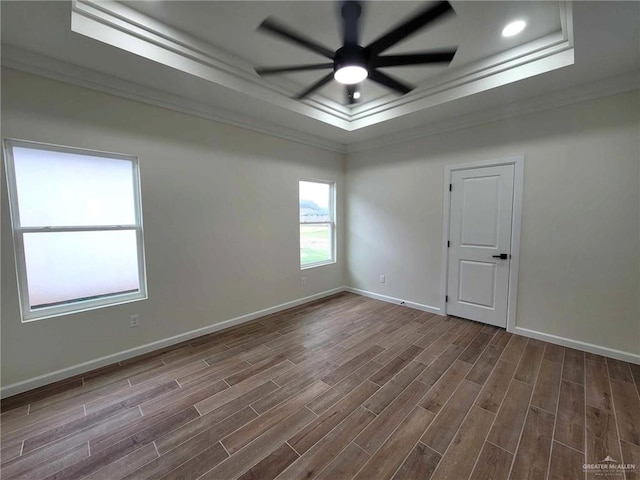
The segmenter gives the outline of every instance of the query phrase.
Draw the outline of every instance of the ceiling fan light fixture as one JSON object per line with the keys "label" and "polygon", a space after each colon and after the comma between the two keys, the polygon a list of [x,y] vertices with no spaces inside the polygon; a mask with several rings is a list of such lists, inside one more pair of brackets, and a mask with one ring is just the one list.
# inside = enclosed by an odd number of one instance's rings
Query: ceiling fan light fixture
{"label": "ceiling fan light fixture", "polygon": [[526,26],[526,22],[522,20],[517,20],[510,23],[505,26],[502,32],[502,37],[511,37],[516,35],[520,33],[524,30]]}
{"label": "ceiling fan light fixture", "polygon": [[361,66],[357,65],[348,65],[340,68],[335,71],[334,76],[335,80],[343,84],[349,85],[356,84],[362,81],[368,77],[368,73],[367,69]]}

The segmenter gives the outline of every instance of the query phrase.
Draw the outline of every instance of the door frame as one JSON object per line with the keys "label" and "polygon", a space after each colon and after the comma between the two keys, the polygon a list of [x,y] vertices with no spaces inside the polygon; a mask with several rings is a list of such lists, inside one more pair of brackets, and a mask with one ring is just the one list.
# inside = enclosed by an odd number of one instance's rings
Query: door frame
{"label": "door frame", "polygon": [[442,261],[440,297],[440,310],[442,315],[447,315],[447,305],[446,301],[448,278],[448,246],[449,236],[451,195],[449,190],[449,186],[454,171],[505,165],[514,165],[513,211],[511,229],[511,259],[508,286],[507,311],[507,322],[506,331],[511,332],[515,331],[516,321],[517,291],[517,284],[519,264],[521,222],[523,198],[524,155],[515,155],[506,158],[480,161],[462,164],[449,164],[444,166],[444,203],[443,226]]}

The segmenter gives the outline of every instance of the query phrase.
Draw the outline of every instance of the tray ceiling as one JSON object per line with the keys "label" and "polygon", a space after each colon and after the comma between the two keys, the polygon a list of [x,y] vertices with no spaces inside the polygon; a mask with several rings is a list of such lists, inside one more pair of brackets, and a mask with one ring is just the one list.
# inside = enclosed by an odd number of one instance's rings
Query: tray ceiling
{"label": "tray ceiling", "polygon": [[[344,105],[344,88],[335,81],[308,98],[297,100],[291,97],[324,74],[316,72],[297,73],[265,78],[257,76],[251,67],[318,62],[318,55],[256,32],[256,27],[268,16],[274,17],[333,49],[339,48],[340,36],[337,30],[336,5],[330,2],[99,2],[91,0],[76,0],[73,7],[71,28],[75,32],[204,79],[349,131],[358,129],[574,63],[570,5],[564,2],[452,2],[457,14],[412,36],[385,53],[396,54],[454,46],[458,46],[456,57],[448,67],[439,66],[387,68],[393,75],[418,86],[410,93],[401,97],[365,80],[362,85],[362,102],[351,107]],[[362,43],[366,44],[425,5],[417,2],[371,2],[366,4]],[[505,38],[500,34],[505,24],[516,19],[524,19],[531,25],[519,37]]]}

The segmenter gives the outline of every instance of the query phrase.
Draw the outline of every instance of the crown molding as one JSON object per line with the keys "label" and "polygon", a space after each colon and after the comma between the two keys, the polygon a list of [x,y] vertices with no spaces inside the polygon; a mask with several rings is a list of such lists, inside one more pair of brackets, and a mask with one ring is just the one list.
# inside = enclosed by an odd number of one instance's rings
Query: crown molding
{"label": "crown molding", "polygon": [[347,145],[347,153],[355,153],[400,143],[408,142],[435,135],[517,117],[579,103],[640,89],[640,75],[637,71],[622,75],[584,84],[513,103],[503,107],[496,107],[458,116],[448,120],[424,125],[397,133],[379,136],[373,139]]}
{"label": "crown molding", "polygon": [[353,131],[520,80],[574,64],[572,3],[565,0],[559,1],[560,30],[554,33],[462,67],[448,71],[436,77],[428,79],[425,84],[404,96],[388,95],[354,107],[347,107],[320,95],[298,100],[291,98],[297,87],[283,79],[277,84],[257,75],[247,62],[211,45],[161,23],[118,2],[99,2],[95,0],[74,0],[72,4],[71,21],[72,31],[200,78],[347,131]]}
{"label": "crown molding", "polygon": [[3,66],[52,79],[176,111],[182,113],[241,128],[338,153],[353,153],[410,141],[430,136],[552,109],[639,89],[640,78],[637,72],[588,83],[517,102],[512,103],[505,107],[490,108],[455,117],[441,122],[435,122],[412,129],[346,145],[323,138],[234,113],[220,110],[186,98],[161,91],[49,57],[4,44],[1,61]]}
{"label": "crown molding", "polygon": [[346,149],[344,144],[253,118],[224,110],[174,94],[169,93],[76,65],[9,45],[3,45],[1,61],[2,66],[102,92],[157,106],[193,116],[241,128],[338,153],[345,153]]}

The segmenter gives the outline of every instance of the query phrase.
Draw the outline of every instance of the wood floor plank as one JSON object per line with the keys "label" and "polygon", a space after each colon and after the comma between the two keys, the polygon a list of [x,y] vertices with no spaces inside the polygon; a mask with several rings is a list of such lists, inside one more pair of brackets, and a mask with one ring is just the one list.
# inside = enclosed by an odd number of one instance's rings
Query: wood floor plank
{"label": "wood floor plank", "polygon": [[378,388],[376,384],[367,381],[357,386],[353,391],[323,413],[288,441],[288,442],[298,453],[303,454],[308,450],[348,416],[362,405],[364,401],[372,395]]}
{"label": "wood floor plank", "polygon": [[423,349],[414,345],[411,345],[403,351],[400,355],[392,360],[368,379],[380,386],[382,386],[392,379],[400,371],[414,359],[417,355],[423,351]]}
{"label": "wood floor plank", "polygon": [[511,453],[515,453],[517,445],[525,420],[529,405],[529,401],[532,395],[532,386],[514,379],[511,383],[506,396],[493,425],[488,437],[489,441]]}
{"label": "wood floor plank", "polygon": [[163,480],[190,479],[196,479],[229,457],[220,443],[215,443],[203,451],[193,457],[173,470],[166,473],[162,478]]}
{"label": "wood floor plank", "polygon": [[456,360],[449,369],[428,392],[420,403],[420,406],[434,413],[439,413],[440,409],[444,406],[471,368],[471,364]]}
{"label": "wood floor plank", "polygon": [[419,407],[415,407],[411,413],[406,417],[400,425],[383,444],[356,476],[354,480],[369,480],[373,478],[384,480],[390,479],[415,445],[417,441],[434,418],[434,414]]}
{"label": "wood floor plank", "polygon": [[50,397],[59,393],[82,387],[83,383],[82,378],[74,378],[37,388],[19,395],[16,395],[0,400],[0,409],[5,412],[33,403],[45,398]]}
{"label": "wood floor plank", "polygon": [[[617,430],[613,414],[590,406],[586,406],[586,463],[591,464],[600,464],[605,457],[610,456],[618,460],[622,458]],[[587,479],[597,479],[600,472],[588,472]]]}
{"label": "wood floor plank", "polygon": [[584,478],[583,468],[584,460],[584,454],[581,453],[566,446],[554,441],[552,446],[550,467],[549,468],[548,480],[555,480],[580,479]]}
{"label": "wood floor plank", "polygon": [[[601,478],[582,469],[583,463],[600,463],[607,455],[622,463],[640,463],[640,366],[512,334],[498,328],[455,317],[443,317],[345,292],[111,365],[3,401],[0,422],[0,477],[9,480],[150,480],[162,478],[169,480],[309,478],[325,480],[382,479],[459,480],[484,479],[543,480]],[[637,479],[640,473],[627,471],[626,480]]]}
{"label": "wood floor plank", "polygon": [[586,381],[586,404],[607,412],[611,412],[611,393],[607,367],[605,363],[589,360],[585,361]]}
{"label": "wood floor plank", "polygon": [[544,355],[544,359],[550,361],[562,364],[564,359],[564,347],[556,344],[546,343],[545,348]]}
{"label": "wood floor plank", "polygon": [[504,348],[489,344],[483,352],[469,373],[466,378],[471,381],[483,386],[487,379],[493,370]]}
{"label": "wood floor plank", "polygon": [[7,411],[2,411],[0,414],[0,426],[4,427],[6,423],[12,420],[22,419],[27,416],[30,409],[30,404],[26,404]]}
{"label": "wood floor plank", "polygon": [[355,444],[351,442],[326,468],[322,470],[320,474],[315,478],[318,480],[331,480],[352,479],[355,475],[369,459],[370,455]]}
{"label": "wood floor plank", "polygon": [[461,346],[465,348],[469,346],[482,329],[484,324],[477,322],[471,322],[463,332],[459,334],[457,338],[454,339],[452,343],[456,345]]}
{"label": "wood floor plank", "polygon": [[288,480],[311,479],[317,476],[325,466],[331,462],[375,417],[375,415],[361,407],[350,415],[324,437],[316,443],[278,477],[279,480]]}
{"label": "wood floor plank", "polygon": [[376,418],[357,438],[355,443],[372,455],[382,444],[389,433],[395,429],[420,401],[429,388],[420,382],[414,381],[382,412]]}
{"label": "wood floor plank", "polygon": [[250,364],[244,361],[239,361],[233,357],[226,360],[204,368],[192,373],[177,378],[179,385],[185,387],[195,382],[199,383],[201,382],[210,381],[215,382],[220,381],[227,377],[250,367]]}
{"label": "wood floor plank", "polygon": [[453,394],[451,398],[443,408],[429,428],[422,437],[420,441],[440,454],[444,454],[446,450],[473,404],[479,392],[481,387],[474,383],[466,380],[463,380],[458,388]]}
{"label": "wood floor plank", "polygon": [[246,408],[216,424],[208,425],[208,428],[194,430],[194,435],[188,437],[182,436],[178,439],[170,433],[160,437],[155,442],[158,451],[162,456],[144,465],[126,477],[126,480],[155,480],[178,467],[200,453],[218,442],[225,436],[254,419],[256,415],[251,409]]}
{"label": "wood floor plank", "polygon": [[634,468],[630,468],[625,472],[626,476],[626,480],[640,480],[640,446],[627,442],[621,441],[622,456],[624,464],[629,465],[634,465]]}
{"label": "wood floor plank", "polygon": [[525,348],[525,350],[514,376],[515,379],[530,385],[534,385],[542,359],[544,352],[543,348],[538,347],[534,344],[529,343]]}
{"label": "wood floor plank", "polygon": [[585,396],[584,387],[575,383],[562,380],[561,383],[556,423],[555,440],[571,447],[579,451],[584,451],[584,441],[585,409],[584,398]]}
{"label": "wood floor plank", "polygon": [[21,442],[25,439],[52,429],[69,422],[81,419],[85,416],[85,411],[83,406],[78,406],[69,410],[50,416],[42,412],[38,412],[32,416],[30,415],[21,419],[17,419],[13,421],[7,422],[7,425],[2,427],[2,439],[1,441],[3,448],[7,445],[12,443]]}
{"label": "wood floor plank", "polygon": [[485,480],[489,479],[496,480],[507,480],[513,457],[512,454],[488,442],[485,442],[475,467],[470,477],[470,480]]}
{"label": "wood floor plank", "polygon": [[634,381],[630,367],[630,365],[626,362],[610,358],[606,358],[606,363],[608,367],[610,379],[625,382],[634,383]]}
{"label": "wood floor plank", "polygon": [[238,478],[238,480],[271,480],[275,478],[290,465],[300,457],[289,445],[285,443],[275,450],[252,468]]}
{"label": "wood floor plank", "polygon": [[481,331],[472,341],[460,355],[459,359],[468,363],[474,364],[480,356],[489,343],[493,336],[493,333],[489,334]]}
{"label": "wood floor plank", "polygon": [[517,367],[516,363],[499,360],[496,365],[493,371],[487,380],[481,392],[476,401],[478,406],[493,413],[497,413],[500,406],[508,389],[514,374]]}
{"label": "wood floor plank", "polygon": [[206,382],[193,384],[189,386],[181,388],[168,394],[148,401],[140,404],[139,407],[144,415],[148,415],[171,408],[186,408],[198,402],[229,388],[229,385],[223,381],[218,381],[214,383]]}
{"label": "wood floor plank", "polygon": [[268,430],[288,417],[292,411],[296,411],[300,409],[320,394],[329,388],[324,382],[318,380],[309,386],[282,403],[263,414],[259,416],[248,424],[224,438],[221,442],[227,451],[232,455]]}
{"label": "wood floor plank", "polygon": [[442,354],[417,377],[417,380],[429,386],[434,385],[439,379],[450,367],[455,360],[459,357],[463,350],[463,348],[459,346],[451,344]]}
{"label": "wood floor plank", "polygon": [[611,379],[612,394],[620,439],[636,445],[640,445],[640,400],[635,389],[634,385],[627,382],[623,382]]}
{"label": "wood floor plank", "polygon": [[51,459],[23,472],[16,476],[10,477],[12,480],[32,480],[45,478],[78,462],[89,457],[88,444],[83,444],[68,451],[63,454]]}
{"label": "wood floor plank", "polygon": [[640,365],[634,364],[630,364],[630,366],[636,387],[640,397]]}
{"label": "wood floor plank", "polygon": [[507,346],[511,338],[512,334],[503,329],[499,329],[499,330],[490,342],[490,345],[493,345],[503,349]]}
{"label": "wood floor plank", "polygon": [[267,386],[260,390],[262,394],[265,394],[278,389],[278,386],[267,377],[261,378],[250,378],[235,385],[212,396],[198,402],[195,405],[199,412],[204,415],[226,404],[231,401],[235,400],[263,385]]}
{"label": "wood floor plank", "polygon": [[361,367],[366,364],[381,352],[384,350],[381,346],[374,345],[361,354],[355,357],[342,365],[326,376],[321,379],[330,386],[334,386],[356,371]]}
{"label": "wood floor plank", "polygon": [[18,441],[18,442],[8,445],[4,447],[0,450],[0,459],[3,464],[21,455],[22,449],[22,441]]}
{"label": "wood floor plank", "polygon": [[120,429],[114,432],[96,438],[90,441],[90,445],[92,454],[105,449],[114,444],[132,437],[137,445],[143,445],[153,441],[165,433],[170,432],[189,422],[200,416],[197,410],[192,406],[168,416],[164,412],[156,418],[153,416],[144,417],[139,421],[130,425],[129,427]]}
{"label": "wood floor plank", "polygon": [[549,463],[554,427],[554,415],[532,405],[529,410],[518,449],[515,456],[510,476],[509,478],[513,480],[545,480]]}
{"label": "wood floor plank", "polygon": [[500,360],[504,362],[518,364],[528,342],[528,338],[517,335],[513,335],[510,340],[502,354]]}
{"label": "wood floor plank", "polygon": [[203,480],[215,480],[235,478],[245,473],[254,465],[260,462],[288,439],[295,434],[316,417],[310,410],[303,408],[294,413],[278,425],[259,437],[253,442],[242,449],[200,477]]}
{"label": "wood floor plank", "polygon": [[466,479],[471,473],[482,448],[487,434],[495,417],[492,413],[478,407],[473,406],[464,422],[451,443],[450,447],[440,462],[433,475],[430,480],[455,480]]}
{"label": "wood floor plank", "polygon": [[[455,339],[455,334],[445,333],[430,345],[414,359],[418,362],[429,365],[435,361],[441,354],[447,350]],[[456,346],[464,348],[461,344]]]}
{"label": "wood floor plank", "polygon": [[565,350],[564,362],[562,378],[579,384],[584,384],[584,352],[583,352],[567,347]]}
{"label": "wood floor plank", "polygon": [[370,361],[323,394],[319,396],[312,402],[307,405],[309,409],[318,414],[323,412],[347,395],[360,384],[381,367],[380,365],[373,361]]}
{"label": "wood floor plank", "polygon": [[85,480],[121,480],[150,462],[158,458],[158,454],[154,444],[151,443],[127,455],[97,471],[85,478]]}
{"label": "wood floor plank", "polygon": [[441,455],[419,441],[418,443],[407,457],[393,477],[393,480],[429,480],[441,459]]}
{"label": "wood floor plank", "polygon": [[174,379],[167,381],[163,381],[158,384],[155,382],[149,382],[118,393],[112,394],[85,405],[86,415],[100,415],[109,410],[117,411],[122,409],[134,407],[150,400],[164,395],[172,391],[178,390],[180,386]]}
{"label": "wood floor plank", "polygon": [[423,364],[415,361],[412,361],[392,380],[386,384],[377,392],[365,402],[364,406],[374,413],[378,414],[384,410],[410,383],[414,381],[417,377],[427,366]]}
{"label": "wood floor plank", "polygon": [[539,372],[531,400],[531,405],[538,407],[555,414],[559,393],[562,365],[558,363],[543,359]]}

